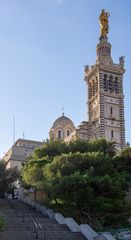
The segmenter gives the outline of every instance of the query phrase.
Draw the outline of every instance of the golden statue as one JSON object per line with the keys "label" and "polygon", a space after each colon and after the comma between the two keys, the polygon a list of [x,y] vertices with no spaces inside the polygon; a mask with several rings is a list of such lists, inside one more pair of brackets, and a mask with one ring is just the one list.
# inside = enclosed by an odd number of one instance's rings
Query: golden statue
{"label": "golden statue", "polygon": [[108,18],[110,15],[107,11],[106,13],[104,9],[103,8],[101,14],[99,18],[100,22],[100,35],[103,36],[107,36],[109,28],[108,22]]}

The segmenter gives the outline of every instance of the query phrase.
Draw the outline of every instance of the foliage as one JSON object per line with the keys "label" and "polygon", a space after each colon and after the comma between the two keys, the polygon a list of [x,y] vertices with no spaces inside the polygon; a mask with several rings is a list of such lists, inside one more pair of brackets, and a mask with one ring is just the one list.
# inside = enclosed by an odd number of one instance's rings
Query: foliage
{"label": "foliage", "polygon": [[34,159],[41,159],[48,156],[51,160],[54,156],[61,155],[63,153],[67,153],[69,152],[68,145],[67,147],[66,143],[57,141],[50,141],[52,142],[47,141],[46,143],[45,141],[42,148],[37,148],[35,151],[34,155]]}
{"label": "foliage", "polygon": [[115,156],[113,160],[114,167],[117,168],[118,171],[120,172],[125,171],[130,174],[131,174],[131,147],[128,147],[124,149],[120,154]]}
{"label": "foliage", "polygon": [[5,223],[5,220],[3,216],[0,216],[0,231],[2,231],[4,227]]}
{"label": "foliage", "polygon": [[22,170],[21,174],[22,178],[26,184],[27,184],[33,187],[42,188],[44,179],[43,178],[43,173],[42,169],[48,162],[49,164],[49,160],[45,158],[41,160],[34,160],[32,159],[25,164]]}
{"label": "foliage", "polygon": [[89,141],[81,140],[79,139],[70,143],[69,146],[69,152],[73,152],[71,153],[78,152],[82,152],[80,153],[89,152],[104,152],[102,153],[107,154],[111,156],[114,156],[116,152],[115,145],[114,143],[110,143],[108,142],[103,138],[102,138],[98,140]]}
{"label": "foliage", "polygon": [[48,193],[49,201],[55,201],[58,207],[59,201],[64,206],[68,205],[72,207],[77,214],[77,220],[83,223],[87,223],[95,227],[102,227],[120,225],[127,221],[131,213],[131,205],[126,200],[126,192],[129,186],[131,174],[131,166],[130,162],[131,158],[131,148],[126,149],[119,154],[116,152],[114,143],[108,143],[104,138],[93,142],[78,140],[74,141],[68,144],[61,142],[48,142],[44,144],[43,148],[36,150],[32,160],[27,162],[22,171],[22,177],[24,181],[34,187],[41,188]]}
{"label": "foliage", "polygon": [[9,187],[10,188],[11,183],[12,183],[18,179],[19,173],[17,169],[18,168],[14,168],[6,169],[6,163],[2,161],[0,163],[0,197],[4,197],[5,192],[8,191]]}
{"label": "foliage", "polygon": [[38,148],[36,149],[34,154],[33,159],[41,159],[48,156],[50,160],[54,158],[56,156],[58,156],[64,153],[66,154],[70,153],[74,153],[78,152],[82,153],[89,152],[98,152],[96,151],[102,152],[111,156],[114,156],[116,151],[114,143],[110,143],[105,140],[106,139],[100,138],[102,139],[91,141],[87,141],[78,139],[75,141],[73,141],[68,144],[64,143],[66,142],[58,141],[50,141],[44,142],[43,146],[42,148]]}
{"label": "foliage", "polygon": [[[113,167],[112,163],[109,157],[99,152],[93,153],[83,153],[85,154],[78,153],[67,155],[63,155],[55,158],[53,162],[49,164],[45,167],[45,174],[52,187],[51,190],[51,197],[55,199],[56,198],[62,199],[63,201],[74,202],[80,214],[81,222],[86,222],[94,226],[101,223],[105,226],[119,223],[127,218],[130,213],[125,200],[125,191],[128,187],[126,180],[123,175],[118,173]],[[114,218],[114,221],[111,220]]]}

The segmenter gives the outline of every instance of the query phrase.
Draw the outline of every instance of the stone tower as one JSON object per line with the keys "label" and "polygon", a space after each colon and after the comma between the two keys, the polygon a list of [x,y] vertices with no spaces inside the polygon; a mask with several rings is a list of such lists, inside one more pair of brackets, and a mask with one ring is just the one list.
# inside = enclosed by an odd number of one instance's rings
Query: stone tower
{"label": "stone tower", "polygon": [[89,128],[88,133],[89,139],[95,139],[103,137],[110,142],[115,142],[118,149],[121,149],[125,147],[125,131],[124,110],[124,106],[123,83],[123,75],[125,71],[124,66],[124,57],[119,57],[119,63],[117,64],[114,63],[111,56],[111,45],[108,41],[108,37],[107,36],[109,27],[108,24],[109,13],[102,10],[101,14],[99,18],[100,24],[100,35],[99,42],[96,49],[97,53],[96,63],[91,66],[85,66],[85,80],[87,84],[88,90],[88,104],[89,124]]}

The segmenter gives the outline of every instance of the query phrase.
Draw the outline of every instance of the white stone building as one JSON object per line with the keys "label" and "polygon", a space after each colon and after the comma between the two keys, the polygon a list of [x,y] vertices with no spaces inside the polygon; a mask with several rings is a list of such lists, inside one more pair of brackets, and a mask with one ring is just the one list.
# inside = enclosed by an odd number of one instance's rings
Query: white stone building
{"label": "white stone building", "polygon": [[[97,53],[97,56],[95,64],[91,66],[85,66],[85,80],[87,84],[88,92],[88,103],[89,123],[90,127],[89,128],[89,139],[95,139],[104,137],[107,141],[111,142],[115,142],[118,149],[121,149],[125,147],[125,129],[124,110],[124,106],[123,83],[123,75],[125,71],[124,66],[124,57],[119,57],[119,63],[114,63],[111,54],[111,45],[108,41],[107,32],[108,34],[108,19],[109,15],[103,9],[100,18],[100,24],[102,24],[102,18],[105,18],[107,22],[103,23],[103,27],[101,27],[101,32],[98,45],[96,49]],[[105,31],[102,29],[105,28]]]}
{"label": "white stone building", "polygon": [[[87,105],[87,109],[89,121],[83,121],[75,130],[70,132],[69,136],[65,135],[63,139],[67,142],[78,137],[81,139],[89,140],[94,139],[105,138],[109,142],[115,142],[117,148],[122,150],[125,146],[125,131],[124,108],[123,81],[123,75],[125,71],[124,66],[124,57],[119,57],[119,63],[114,63],[111,54],[111,45],[108,41],[108,37],[107,36],[109,27],[108,24],[108,20],[109,14],[103,10],[99,18],[100,22],[100,35],[99,42],[96,48],[97,55],[95,64],[90,66],[85,66],[85,75],[84,79],[87,85],[88,94]],[[57,138],[57,135],[54,136]]]}
{"label": "white stone building", "polygon": [[30,140],[20,139],[18,139],[14,144],[7,152],[3,157],[2,160],[4,160],[7,164],[7,166],[5,167],[10,168],[17,167],[19,171],[22,167],[22,165],[26,160],[26,158],[32,155],[35,149],[43,146],[43,142]]}

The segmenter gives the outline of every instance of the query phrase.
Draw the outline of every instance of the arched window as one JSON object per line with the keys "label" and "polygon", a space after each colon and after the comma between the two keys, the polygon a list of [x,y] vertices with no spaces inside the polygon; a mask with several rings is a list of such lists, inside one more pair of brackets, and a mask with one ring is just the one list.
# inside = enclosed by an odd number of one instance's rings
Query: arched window
{"label": "arched window", "polygon": [[89,84],[89,98],[93,97],[92,96],[92,87],[90,82]]}
{"label": "arched window", "polygon": [[115,79],[114,86],[115,93],[119,93],[119,88],[118,77],[116,75]]}
{"label": "arched window", "polygon": [[103,82],[104,86],[104,90],[107,91],[108,91],[108,83],[107,74],[104,74],[104,81]]}
{"label": "arched window", "polygon": [[96,95],[95,94],[95,83],[93,79],[92,84],[92,96]]}
{"label": "arched window", "polygon": [[109,77],[109,91],[112,93],[114,89],[113,78],[113,76],[111,74]]}
{"label": "arched window", "polygon": [[58,130],[58,139],[61,139],[61,130]]}
{"label": "arched window", "polygon": [[113,112],[113,107],[111,107],[110,109],[110,113],[112,116]]}
{"label": "arched window", "polygon": [[70,134],[70,130],[67,130],[67,138]]}
{"label": "arched window", "polygon": [[112,129],[111,131],[111,138],[115,137],[114,136],[114,133]]}

